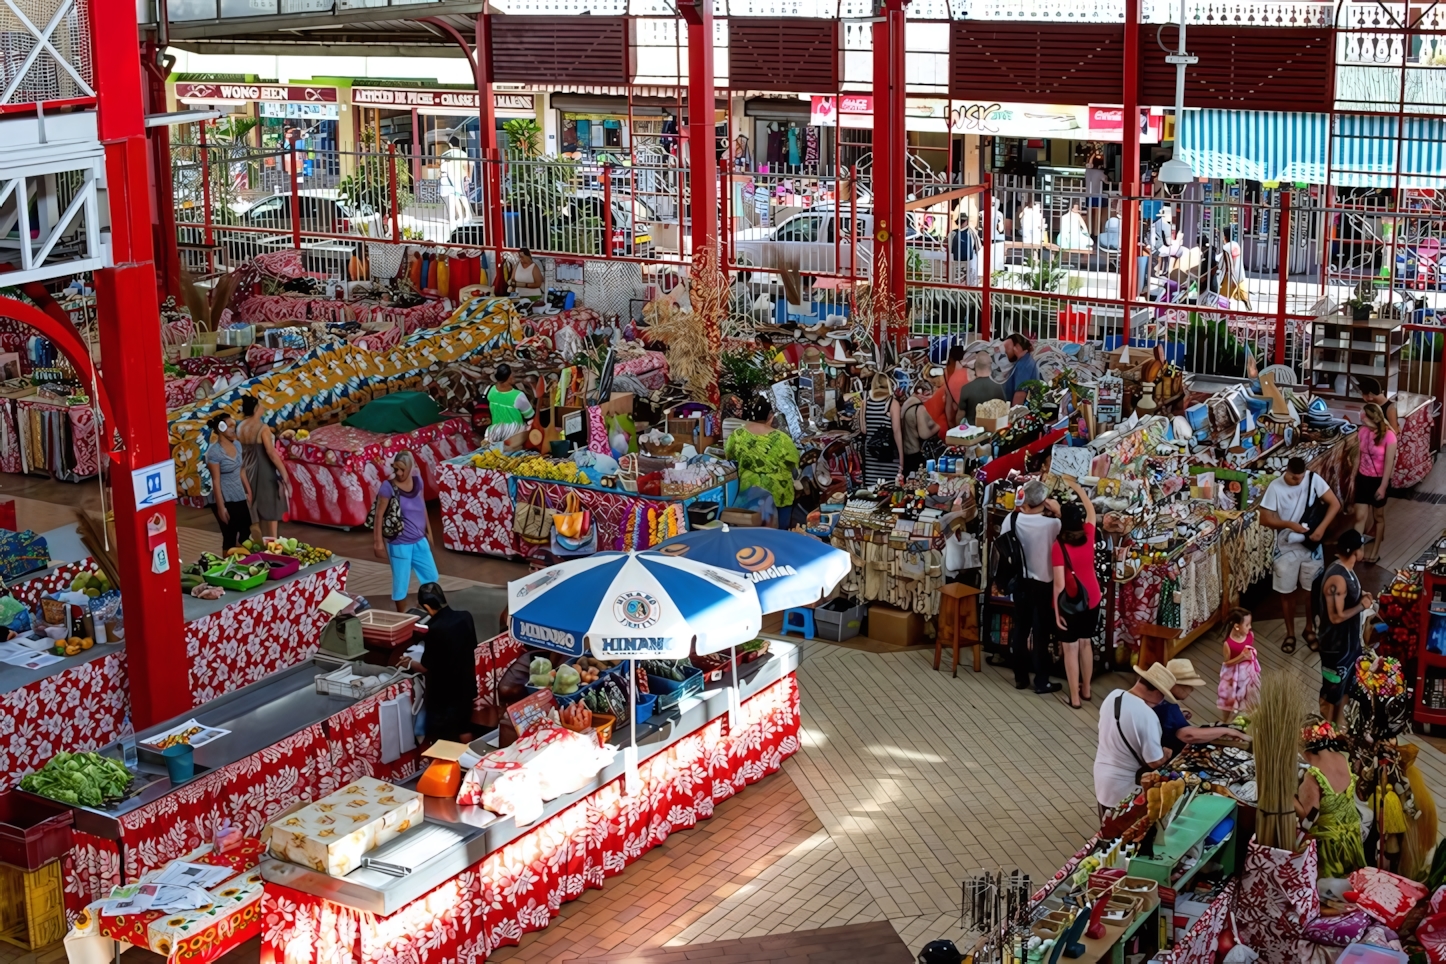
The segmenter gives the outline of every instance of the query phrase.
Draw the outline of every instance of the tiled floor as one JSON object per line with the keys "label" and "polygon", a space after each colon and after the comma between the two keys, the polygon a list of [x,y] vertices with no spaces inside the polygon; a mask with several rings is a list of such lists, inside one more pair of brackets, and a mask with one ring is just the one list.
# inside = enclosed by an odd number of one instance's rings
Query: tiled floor
{"label": "tiled floor", "polygon": [[[803,702],[803,748],[779,774],[720,806],[713,819],[671,838],[607,886],[565,906],[552,926],[493,956],[496,961],[680,962],[685,961],[907,961],[929,939],[947,937],[965,943],[958,912],[960,880],[977,869],[1021,869],[1040,880],[1094,830],[1092,763],[1101,700],[1133,676],[1097,677],[1094,702],[1076,711],[1057,698],[1013,690],[1011,672],[989,667],[974,675],[965,660],[958,678],[931,670],[932,649],[898,650],[866,643],[845,646],[805,642],[799,675]],[[1383,562],[1387,568],[1412,561],[1446,527],[1446,510],[1430,501],[1392,499]],[[1297,677],[1304,703],[1314,705],[1319,663],[1303,644],[1293,656],[1279,652],[1283,630],[1273,603],[1265,603],[1256,626],[1264,671]],[[298,535],[354,556],[352,586],[380,596],[388,585],[384,565],[366,557],[369,536],[298,527]],[[439,552],[448,587],[477,582],[498,584],[522,571],[518,565]],[[1208,681],[1217,678],[1221,656],[1218,633],[1198,642],[1185,653]],[[183,553],[210,546],[216,533],[205,515],[190,512],[182,522]],[[1433,789],[1446,790],[1446,755],[1437,741],[1418,738],[1425,746],[1419,761]],[[1186,701],[1197,722],[1214,719],[1214,689],[1207,685]],[[22,525],[28,513],[69,521],[64,507],[22,502]],[[1422,488],[1446,491],[1446,469],[1439,468]],[[1368,586],[1389,578],[1388,568],[1362,571]],[[235,964],[254,964],[255,954],[243,949]]]}

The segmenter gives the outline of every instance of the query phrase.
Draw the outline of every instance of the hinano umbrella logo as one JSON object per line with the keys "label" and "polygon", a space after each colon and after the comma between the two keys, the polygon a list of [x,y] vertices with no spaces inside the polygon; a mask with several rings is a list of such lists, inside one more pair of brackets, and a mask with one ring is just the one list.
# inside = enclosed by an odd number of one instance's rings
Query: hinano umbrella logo
{"label": "hinano umbrella logo", "polygon": [[775,557],[773,552],[765,547],[756,546],[742,548],[736,552],[735,557],[741,569],[751,573],[766,569],[774,564]]}
{"label": "hinano umbrella logo", "polygon": [[661,614],[658,600],[649,594],[637,591],[629,591],[619,595],[614,601],[614,617],[621,623],[637,630],[650,628],[658,622]]}
{"label": "hinano umbrella logo", "polygon": [[656,551],[662,554],[670,556],[683,556],[688,553],[690,546],[683,543],[676,543],[660,547]]}

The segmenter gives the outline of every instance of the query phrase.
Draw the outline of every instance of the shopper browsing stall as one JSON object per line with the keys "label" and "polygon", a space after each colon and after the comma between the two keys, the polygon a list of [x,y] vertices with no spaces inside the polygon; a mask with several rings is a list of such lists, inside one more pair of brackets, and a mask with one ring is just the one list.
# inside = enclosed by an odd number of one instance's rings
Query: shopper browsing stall
{"label": "shopper browsing stall", "polygon": [[1401,433],[1401,428],[1397,406],[1395,400],[1388,397],[1385,393],[1379,380],[1369,376],[1357,376],[1356,380],[1364,402],[1378,405],[1382,410],[1391,429],[1398,437]]}
{"label": "shopper browsing stall", "polygon": [[1189,712],[1182,705],[1195,688],[1206,686],[1206,682],[1194,668],[1191,660],[1181,658],[1168,661],[1166,668],[1176,680],[1170,692],[1176,702],[1163,701],[1153,707],[1161,722],[1163,747],[1173,755],[1184,749],[1186,745],[1207,744],[1229,737],[1249,743],[1248,734],[1227,726],[1202,727],[1191,724]]}
{"label": "shopper browsing stall", "polygon": [[1096,513],[1089,496],[1074,478],[1066,476],[1065,480],[1078,497],[1080,501],[1067,503],[1060,510],[1061,531],[1051,550],[1055,623],[1060,632],[1061,648],[1066,674],[1068,703],[1078,710],[1084,701],[1090,701],[1093,670],[1093,640],[1098,630],[1102,594],[1095,568]]}
{"label": "shopper browsing stall", "polygon": [[1360,614],[1374,607],[1374,599],[1370,593],[1363,592],[1355,569],[1363,554],[1363,547],[1371,538],[1349,528],[1338,541],[1335,561],[1323,572],[1319,606],[1321,674],[1320,707],[1322,716],[1331,723],[1340,723],[1343,702],[1349,692],[1356,664],[1362,653],[1361,623]]}
{"label": "shopper browsing stall", "polygon": [[774,413],[770,401],[761,394],[745,401],[747,422],[729,435],[724,447],[726,457],[739,466],[739,492],[758,487],[769,493],[777,510],[777,528],[790,529],[792,508],[795,499],[794,474],[800,464],[800,455],[791,437],[773,426]]}
{"label": "shopper browsing stall", "polygon": [[924,465],[925,460],[938,452],[940,425],[931,416],[926,398],[912,392],[901,407],[900,422],[902,432],[904,449],[903,469],[906,476],[911,475]]}
{"label": "shopper browsing stall", "polygon": [[273,538],[278,535],[278,524],[286,516],[290,480],[285,461],[275,447],[273,431],[261,418],[259,400],[252,396],[244,396],[241,401],[243,417],[237,427],[236,435],[241,447],[244,472],[252,493],[255,520],[259,523],[263,536]]}
{"label": "shopper browsing stall", "polygon": [[945,406],[944,417],[950,426],[958,424],[959,413],[957,407],[957,399],[970,380],[969,370],[963,365],[964,349],[962,344],[955,343],[950,347],[943,371],[943,382]]}
{"label": "shopper browsing stall", "polygon": [[1004,397],[1013,405],[1024,404],[1027,392],[1021,387],[1028,382],[1040,379],[1039,370],[1033,355],[1033,344],[1029,338],[1021,333],[1016,332],[1009,335],[1004,341],[1004,350],[1013,367],[1004,386]]}
{"label": "shopper browsing stall", "polygon": [[1051,665],[1049,649],[1054,610],[1052,547],[1061,530],[1058,503],[1048,497],[1048,491],[1042,482],[1034,479],[1023,486],[1021,505],[1005,519],[1001,526],[1001,535],[1013,531],[1022,549],[1025,569],[1013,595],[1012,631],[1010,644],[1016,690],[1030,687],[1030,667],[1034,672],[1033,692],[1042,695],[1059,691],[1062,687],[1048,678]]}
{"label": "shopper browsing stall", "polygon": [[1342,878],[1365,866],[1361,816],[1355,801],[1356,778],[1350,767],[1347,740],[1326,720],[1304,728],[1302,735],[1302,755],[1307,767],[1295,797],[1294,806],[1303,832],[1315,839],[1318,847],[1318,878]]}
{"label": "shopper browsing stall", "polygon": [[988,352],[982,351],[974,356],[974,377],[959,392],[957,397],[956,418],[960,417],[971,425],[975,422],[977,406],[983,402],[995,399],[1005,400],[1005,388],[992,379],[992,359]]}
{"label": "shopper browsing stall", "polygon": [[476,658],[477,634],[472,613],[451,609],[441,586],[435,582],[427,582],[418,588],[417,604],[428,613],[429,617],[421,663],[405,657],[404,667],[423,674],[426,682],[424,701],[426,738],[430,741],[443,740],[470,742],[472,735],[472,713],[477,694]]}
{"label": "shopper browsing stall", "polygon": [[1359,462],[1355,484],[1354,528],[1363,533],[1372,531],[1373,552],[1362,559],[1372,565],[1377,561],[1383,539],[1388,492],[1397,457],[1397,435],[1391,428],[1381,407],[1377,403],[1369,402],[1363,407],[1362,418],[1363,423],[1359,432]]}
{"label": "shopper browsing stall", "polygon": [[[423,481],[411,452],[402,451],[393,457],[393,477],[381,485],[375,507],[374,550],[375,557],[389,562],[392,574],[392,598],[397,611],[404,611],[411,576],[414,571],[421,583],[435,582],[439,576],[430,546],[431,536],[430,520],[424,498]],[[398,509],[391,509],[394,501]]]}
{"label": "shopper browsing stall", "polygon": [[872,485],[903,478],[903,444],[900,406],[894,395],[892,382],[885,374],[877,373],[872,377],[870,390],[859,414],[859,431],[864,440],[864,485]]}
{"label": "shopper browsing stall", "polygon": [[524,427],[533,414],[534,409],[525,392],[514,385],[514,374],[510,365],[503,363],[498,366],[493,376],[494,384],[485,389],[478,401],[478,406],[486,406],[492,426],[515,425],[519,430]]}
{"label": "shopper browsing stall", "polygon": [[1253,618],[1251,612],[1237,607],[1226,616],[1226,634],[1223,644],[1223,658],[1217,690],[1217,706],[1223,714],[1232,715],[1254,706],[1259,696],[1261,670],[1257,655],[1252,627]]}
{"label": "shopper browsing stall", "polygon": [[[1339,499],[1321,476],[1307,470],[1305,460],[1298,456],[1291,458],[1283,475],[1269,484],[1260,504],[1262,524],[1277,531],[1273,567],[1273,589],[1280,594],[1286,633],[1281,650],[1288,654],[1296,650],[1295,613],[1300,593],[1309,591],[1313,580],[1322,567],[1320,544],[1341,507]],[[1318,649],[1318,639],[1310,624],[1310,613],[1307,609],[1307,626],[1304,635],[1312,650]]]}
{"label": "shopper browsing stall", "polygon": [[1100,816],[1138,791],[1140,774],[1163,765],[1171,756],[1161,744],[1162,728],[1153,708],[1163,701],[1173,703],[1176,699],[1171,693],[1177,682],[1166,667],[1158,663],[1144,669],[1133,667],[1139,678],[1131,688],[1113,690],[1103,699],[1098,725],[1098,745],[1093,769],[1096,797]]}
{"label": "shopper browsing stall", "polygon": [[237,546],[250,537],[252,492],[249,479],[243,469],[243,459],[240,444],[237,440],[234,419],[220,414],[208,422],[213,438],[205,453],[205,460],[211,475],[213,507],[221,532],[223,553]]}

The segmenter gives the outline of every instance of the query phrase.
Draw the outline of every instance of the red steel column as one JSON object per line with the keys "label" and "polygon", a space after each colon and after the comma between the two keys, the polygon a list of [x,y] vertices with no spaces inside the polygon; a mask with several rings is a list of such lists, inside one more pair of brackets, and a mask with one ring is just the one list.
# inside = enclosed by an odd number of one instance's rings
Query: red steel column
{"label": "red steel column", "polygon": [[1139,162],[1140,150],[1138,117],[1139,49],[1139,0],[1125,0],[1122,94],[1122,185],[1120,264],[1120,296],[1123,302],[1122,335],[1127,345],[1130,334],[1130,318],[1131,304],[1137,296],[1138,286],[1136,275],[1139,220]]}
{"label": "red steel column", "polygon": [[[874,214],[874,277],[886,272],[889,295],[902,310],[906,295],[905,210],[905,192],[907,142],[905,131],[905,75],[904,42],[906,0],[876,0],[875,11],[883,19],[873,25],[873,156],[872,187]],[[881,340],[900,333],[879,332]]]}
{"label": "red steel column", "polygon": [[495,104],[491,86],[490,44],[490,15],[480,11],[475,20],[473,65],[474,79],[479,98],[479,149],[484,157],[492,156],[497,149]]}
{"label": "red steel column", "polygon": [[691,194],[690,202],[692,250],[694,255],[708,247],[717,248],[719,237],[718,212],[718,174],[715,144],[715,81],[712,0],[693,0],[677,7],[687,26],[688,44],[688,101],[686,130],[688,175]]}
{"label": "red steel column", "polygon": [[[163,387],[162,351],[150,215],[148,149],[143,113],[142,71],[137,55],[135,5],[107,0],[90,0],[99,136],[105,147],[113,267],[96,270],[97,309],[106,387],[118,419],[105,429],[119,431],[123,445],[110,466],[116,531],[116,562],[121,575],[127,625],[127,657],[132,717],[138,729],[186,712],[192,705],[179,583],[174,501],[137,512],[130,471],[171,459]],[[158,513],[165,524],[165,540],[171,570],[153,574],[146,521]],[[169,178],[169,159],[156,175]]]}
{"label": "red steel column", "polygon": [[[153,167],[147,172],[150,185],[144,197],[149,210],[154,216],[148,228],[153,234],[153,250],[158,251],[160,268],[158,282],[163,291],[180,299],[180,267],[172,175],[172,163],[169,126],[163,125],[151,130],[148,138]],[[170,58],[165,60],[166,67],[156,64],[156,47],[148,43],[140,46],[145,79],[142,101],[138,105],[142,113],[164,113],[168,109],[165,84],[169,73]]]}
{"label": "red steel column", "polygon": [[1273,357],[1274,364],[1281,365],[1285,364],[1286,354],[1286,321],[1291,215],[1291,191],[1285,190],[1280,192],[1280,216],[1278,250],[1278,286],[1275,325],[1275,341]]}

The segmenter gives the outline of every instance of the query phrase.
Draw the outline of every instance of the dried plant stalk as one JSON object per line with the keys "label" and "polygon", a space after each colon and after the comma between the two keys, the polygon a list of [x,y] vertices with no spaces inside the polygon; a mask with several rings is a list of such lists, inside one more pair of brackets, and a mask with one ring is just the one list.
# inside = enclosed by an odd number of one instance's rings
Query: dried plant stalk
{"label": "dried plant stalk", "polygon": [[1262,684],[1258,704],[1249,726],[1255,758],[1258,814],[1256,829],[1256,840],[1264,846],[1296,851],[1298,834],[1293,800],[1298,784],[1298,758],[1299,734],[1305,715],[1297,683],[1286,674],[1267,674]]}
{"label": "dried plant stalk", "polygon": [[695,311],[679,309],[673,301],[657,301],[649,304],[644,312],[650,338],[663,342],[670,375],[683,382],[690,398],[700,401],[707,401],[712,393],[717,391],[716,353],[710,352],[707,327],[702,316]]}
{"label": "dried plant stalk", "polygon": [[704,390],[703,399],[716,408],[720,404],[719,384],[723,326],[730,309],[730,285],[719,263],[716,239],[712,239],[701,251],[695,252],[690,274],[690,299],[694,312],[701,317],[705,335],[705,346],[709,361],[706,379],[698,386]]}

